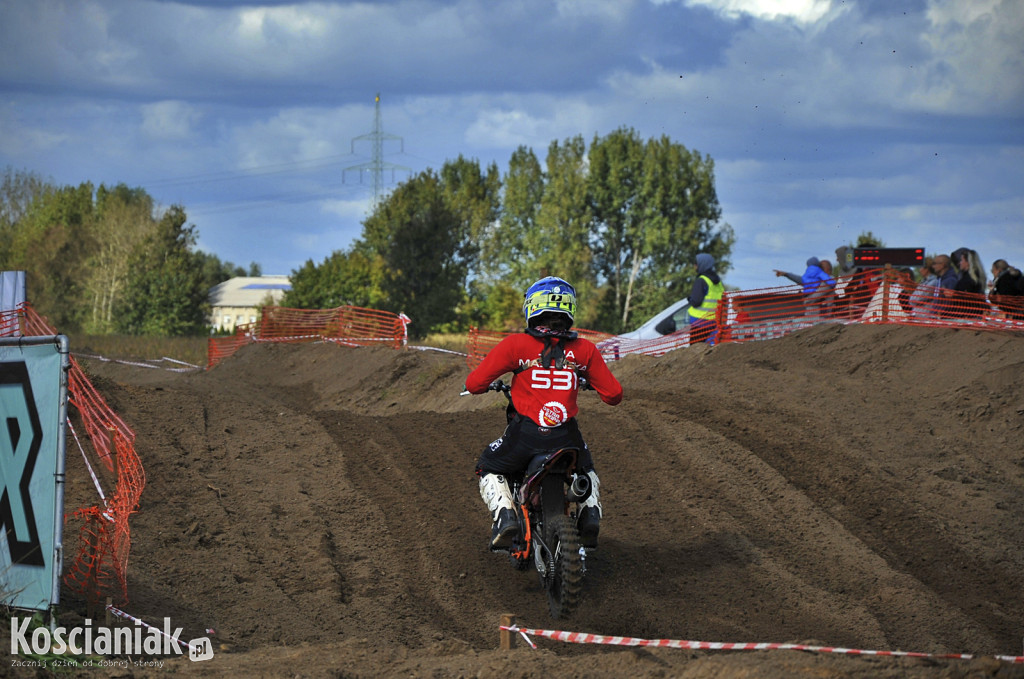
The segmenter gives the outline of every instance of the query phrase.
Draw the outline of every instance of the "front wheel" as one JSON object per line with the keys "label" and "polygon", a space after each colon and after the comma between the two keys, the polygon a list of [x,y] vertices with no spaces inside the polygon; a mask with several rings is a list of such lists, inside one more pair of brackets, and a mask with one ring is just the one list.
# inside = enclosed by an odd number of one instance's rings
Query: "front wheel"
{"label": "front wheel", "polygon": [[547,593],[550,613],[553,618],[562,618],[570,616],[576,609],[581,598],[583,575],[583,565],[580,553],[580,544],[577,528],[568,516],[558,514],[552,522],[550,533],[552,539],[549,545],[553,551],[548,562],[548,572],[543,579]]}

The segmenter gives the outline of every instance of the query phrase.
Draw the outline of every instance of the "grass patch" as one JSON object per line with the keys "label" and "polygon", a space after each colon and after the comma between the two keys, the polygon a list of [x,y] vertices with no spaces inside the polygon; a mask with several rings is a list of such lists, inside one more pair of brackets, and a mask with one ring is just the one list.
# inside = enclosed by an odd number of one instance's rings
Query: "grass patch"
{"label": "grass patch", "polygon": [[421,346],[427,346],[454,351],[465,352],[468,333],[435,333],[427,336],[423,339],[418,341],[410,341],[410,344]]}
{"label": "grass patch", "polygon": [[159,360],[165,357],[187,362],[199,366],[205,366],[207,362],[207,337],[163,337],[120,335],[94,335],[74,334],[69,336],[71,354],[91,354],[113,359],[132,360]]}

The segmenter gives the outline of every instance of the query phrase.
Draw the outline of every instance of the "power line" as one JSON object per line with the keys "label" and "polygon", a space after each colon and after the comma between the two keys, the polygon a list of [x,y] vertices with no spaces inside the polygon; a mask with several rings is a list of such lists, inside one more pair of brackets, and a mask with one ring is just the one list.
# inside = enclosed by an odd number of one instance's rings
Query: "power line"
{"label": "power line", "polygon": [[147,186],[165,187],[249,178],[255,176],[263,176],[300,171],[306,171],[325,168],[338,164],[354,155],[353,152],[339,155],[253,167],[239,170],[216,172],[143,182]]}

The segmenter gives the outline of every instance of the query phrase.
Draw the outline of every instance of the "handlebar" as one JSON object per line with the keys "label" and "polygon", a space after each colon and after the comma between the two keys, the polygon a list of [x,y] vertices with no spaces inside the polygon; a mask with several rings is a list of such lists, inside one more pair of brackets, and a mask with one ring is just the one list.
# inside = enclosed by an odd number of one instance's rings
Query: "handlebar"
{"label": "handlebar", "polygon": [[[508,396],[512,390],[510,385],[501,380],[496,380],[488,385],[486,391],[499,391],[504,393]],[[587,379],[580,375],[577,379],[579,390],[594,390]],[[467,390],[460,392],[460,396],[464,396],[472,394]]]}

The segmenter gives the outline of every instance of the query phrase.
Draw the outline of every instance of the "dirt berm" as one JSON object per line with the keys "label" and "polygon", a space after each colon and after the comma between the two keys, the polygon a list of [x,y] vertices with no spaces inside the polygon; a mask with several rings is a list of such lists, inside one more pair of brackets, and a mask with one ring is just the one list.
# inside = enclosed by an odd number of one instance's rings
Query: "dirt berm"
{"label": "dirt berm", "polygon": [[[499,394],[459,397],[468,370],[461,356],[430,351],[320,345],[250,345],[209,372],[181,374],[92,361],[85,365],[103,395],[134,429],[148,482],[132,525],[128,612],[149,620],[170,616],[188,640],[215,629],[216,657],[204,663],[174,660],[160,669],[111,670],[111,676],[163,676],[169,671],[198,676],[379,677],[897,677],[1024,676],[1024,668],[991,657],[1024,653],[1024,337],[966,330],[823,325],[774,341],[677,350],[659,358],[631,356],[611,365],[626,390],[622,405],[608,408],[591,392],[582,393],[580,421],[601,473],[605,517],[599,550],[590,556],[582,606],[572,619],[551,621],[535,572],[515,572],[504,557],[485,550],[490,525],[472,469],[479,451],[502,431],[504,399]],[[527,627],[649,638],[736,642],[790,642],[861,649],[976,654],[974,659],[866,657],[784,650],[727,652],[570,645],[537,638],[538,650],[497,651],[499,617],[511,612]],[[78,453],[69,449],[69,507],[95,502]]]}

